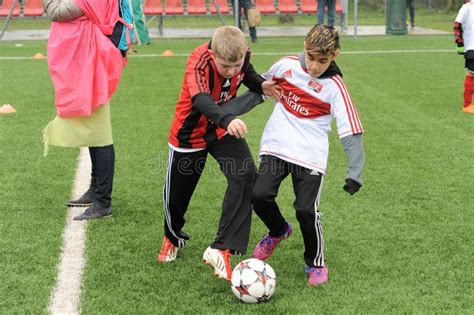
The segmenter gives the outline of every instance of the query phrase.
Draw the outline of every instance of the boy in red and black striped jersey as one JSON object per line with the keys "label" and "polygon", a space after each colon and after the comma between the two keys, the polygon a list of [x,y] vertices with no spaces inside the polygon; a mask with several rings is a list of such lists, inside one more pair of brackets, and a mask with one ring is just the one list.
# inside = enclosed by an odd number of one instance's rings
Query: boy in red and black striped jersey
{"label": "boy in red and black striped jersey", "polygon": [[222,206],[222,213],[216,237],[213,243],[204,252],[204,261],[214,266],[216,275],[229,280],[231,273],[230,254],[245,254],[249,238],[252,206],[251,201],[251,193],[256,174],[255,166],[249,149],[244,137],[247,132],[246,124],[234,115],[224,110],[221,105],[235,97],[238,89],[242,83],[252,91],[274,97],[279,97],[279,87],[272,80],[266,81],[256,73],[250,61],[250,51],[247,46],[245,37],[241,30],[232,26],[223,26],[216,30],[211,41],[196,48],[191,54],[187,62],[185,75],[170,132],[169,139],[169,156],[163,198],[164,202],[165,220],[164,228],[165,234],[161,251],[157,259],[161,262],[175,261],[178,248],[184,247],[189,236],[182,231],[185,221],[184,216],[209,154],[216,159],[228,183]]}

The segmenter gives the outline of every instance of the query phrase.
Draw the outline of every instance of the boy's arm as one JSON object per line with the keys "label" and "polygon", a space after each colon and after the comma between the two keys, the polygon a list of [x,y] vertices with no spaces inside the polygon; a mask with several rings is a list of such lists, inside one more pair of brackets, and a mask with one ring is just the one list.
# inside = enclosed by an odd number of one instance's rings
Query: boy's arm
{"label": "boy's arm", "polygon": [[242,115],[248,112],[256,106],[264,102],[264,98],[263,95],[249,90],[240,96],[229,101],[221,105],[222,110],[227,113],[237,116]]}
{"label": "boy's arm", "polygon": [[361,174],[365,164],[365,154],[363,144],[363,139],[362,134],[354,134],[356,135],[351,135],[341,138],[341,142],[344,148],[348,161],[348,168],[347,175],[345,181],[346,183],[343,187],[344,190],[352,195],[358,191],[361,188],[362,184]]}
{"label": "boy's arm", "polygon": [[463,31],[462,24],[464,23],[465,17],[465,8],[466,7],[462,6],[458,13],[458,14],[455,20],[454,25],[455,42],[457,46],[457,53],[460,54],[464,54],[464,50]]}
{"label": "boy's arm", "polygon": [[208,119],[215,124],[220,127],[227,129],[230,122],[236,118],[234,115],[224,112],[220,106],[218,106],[210,94],[209,73],[208,63],[202,62],[203,58],[202,51],[196,50],[191,53],[186,65],[185,78],[193,106]]}
{"label": "boy's arm", "polygon": [[236,119],[235,115],[230,112],[226,112],[219,106],[215,102],[211,95],[207,93],[200,93],[192,97],[193,108],[194,107],[197,109],[205,116],[215,124],[220,127],[227,129],[229,125],[232,120]]}
{"label": "boy's arm", "polygon": [[260,94],[263,94],[262,85],[262,84],[265,80],[254,70],[253,66],[250,62],[245,73],[243,84],[251,90]]}
{"label": "boy's arm", "polygon": [[455,42],[457,45],[457,52],[458,54],[462,54],[464,53],[464,49],[463,34],[462,24],[458,22],[455,22],[454,25]]}
{"label": "boy's arm", "polygon": [[346,183],[343,187],[344,190],[352,195],[358,191],[362,185],[361,175],[365,160],[362,134],[364,131],[355,107],[345,85],[340,76],[335,76],[330,78],[334,83],[333,89],[334,93],[331,102],[331,111],[336,120],[337,130],[345,151],[348,161],[348,169],[345,181]]}

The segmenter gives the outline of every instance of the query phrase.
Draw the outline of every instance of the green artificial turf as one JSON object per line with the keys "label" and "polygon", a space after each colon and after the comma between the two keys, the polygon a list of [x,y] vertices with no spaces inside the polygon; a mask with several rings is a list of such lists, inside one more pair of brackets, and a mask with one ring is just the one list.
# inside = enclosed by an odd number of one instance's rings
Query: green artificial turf
{"label": "green artificial turf", "polygon": [[[107,313],[134,314],[170,313],[261,314],[368,313],[474,313],[472,214],[472,190],[474,143],[472,135],[474,116],[462,113],[463,59],[454,53],[451,36],[342,38],[342,53],[337,59],[365,130],[366,164],[361,191],[352,197],[342,190],[347,164],[335,127],[330,137],[330,155],[321,202],[325,242],[325,257],[330,273],[330,283],[318,288],[309,287],[303,272],[303,243],[292,205],[294,197],[288,179],[281,187],[278,201],[286,218],[294,224],[294,234],[280,246],[268,261],[277,273],[276,293],[267,304],[243,305],[233,295],[228,284],[215,278],[210,267],[201,263],[202,253],[215,237],[226,180],[211,157],[189,206],[185,231],[192,236],[187,247],[179,251],[177,261],[167,264],[156,264],[155,257],[160,248],[163,232],[162,188],[168,152],[167,137],[182,80],[186,56],[159,57],[164,50],[171,49],[177,54],[186,54],[203,41],[158,40],[145,47],[135,47],[138,51],[130,60],[111,104],[116,160],[112,218],[90,222],[87,229],[86,266],[80,312],[87,314]],[[19,111],[11,116],[0,116],[0,182],[1,252],[0,313],[40,313],[45,311],[55,279],[66,210],[64,203],[70,195],[78,150],[53,148],[46,159],[42,157],[41,130],[54,114],[52,87],[44,60],[0,60],[2,103],[11,103]],[[264,39],[252,45],[253,65],[261,73],[283,55],[300,51],[303,38]],[[255,158],[264,124],[272,109],[272,102],[268,101],[242,117],[249,127],[248,142]],[[21,48],[11,43],[2,44],[0,56],[28,56],[45,51],[45,43],[26,42]],[[232,258],[233,264],[248,257],[257,241],[267,230],[254,215],[248,255]]]}

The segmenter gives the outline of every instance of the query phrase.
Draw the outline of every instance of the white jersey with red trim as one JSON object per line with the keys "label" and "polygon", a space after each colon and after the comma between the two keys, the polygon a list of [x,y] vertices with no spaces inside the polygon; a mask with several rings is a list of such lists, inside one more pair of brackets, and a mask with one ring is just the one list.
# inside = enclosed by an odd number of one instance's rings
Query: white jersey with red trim
{"label": "white jersey with red trim", "polygon": [[474,0],[469,1],[471,2],[466,3],[462,6],[458,12],[455,22],[462,23],[463,34],[462,35],[464,43],[465,51],[474,50]]}
{"label": "white jersey with red trim", "polygon": [[283,90],[283,97],[276,105],[273,112],[266,125],[261,139],[260,155],[272,155],[284,160],[322,173],[326,171],[329,147],[328,134],[331,130],[331,122],[335,117],[338,133],[340,138],[350,135],[363,133],[363,128],[355,108],[341,76],[337,75],[321,79],[317,78],[312,78],[302,66],[297,56],[291,56],[280,59],[262,76],[266,79],[272,78],[279,83]]}

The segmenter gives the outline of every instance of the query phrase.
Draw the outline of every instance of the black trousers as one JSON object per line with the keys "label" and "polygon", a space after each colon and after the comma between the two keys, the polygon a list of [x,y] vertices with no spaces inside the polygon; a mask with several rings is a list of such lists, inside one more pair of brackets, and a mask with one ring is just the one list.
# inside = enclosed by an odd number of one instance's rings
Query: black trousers
{"label": "black trousers", "polygon": [[[165,217],[164,227],[165,235],[175,246],[184,247],[186,240],[179,235],[185,223],[185,215],[191,198],[205,166],[208,153],[219,163],[220,169],[227,179],[227,188],[224,196],[218,229],[215,239],[211,247],[217,249],[229,249],[238,254],[246,254],[250,232],[252,208],[251,199],[251,194],[256,175],[256,168],[246,141],[227,135],[206,149],[197,152],[187,153],[178,152],[170,148],[165,182],[163,190],[163,197]],[[203,225],[203,230],[209,227]]]}
{"label": "black trousers", "polygon": [[290,173],[292,178],[294,194],[296,198],[293,205],[296,211],[296,216],[301,229],[305,248],[304,255],[304,259],[307,265],[319,267],[324,265],[324,246],[323,233],[321,221],[321,214],[318,210],[321,191],[324,177],[323,174],[310,170],[301,166],[293,164],[270,155],[263,155],[261,158],[257,177],[252,194],[253,209],[269,230],[269,235],[277,237],[283,235],[286,229],[286,221],[281,212],[275,200],[281,183]]}
{"label": "black trousers", "polygon": [[414,26],[415,22],[415,15],[414,0],[406,0],[406,5],[409,11],[410,23],[411,26]]}
{"label": "black trousers", "polygon": [[[241,2],[239,6],[238,19],[238,27],[243,31],[244,31],[241,20],[242,20],[242,14],[241,10],[243,10],[243,14],[248,26],[248,10],[251,6],[251,3],[243,3]],[[249,34],[252,40],[256,40],[257,36],[256,27],[250,27],[249,25]],[[234,13],[235,14],[234,2],[232,2],[232,5]]]}
{"label": "black trousers", "polygon": [[111,200],[113,185],[114,172],[115,156],[114,147],[113,144],[102,147],[89,147],[89,151],[91,159],[92,168],[91,177],[91,186],[93,194],[93,202],[98,206],[102,208],[107,208],[111,206]]}

